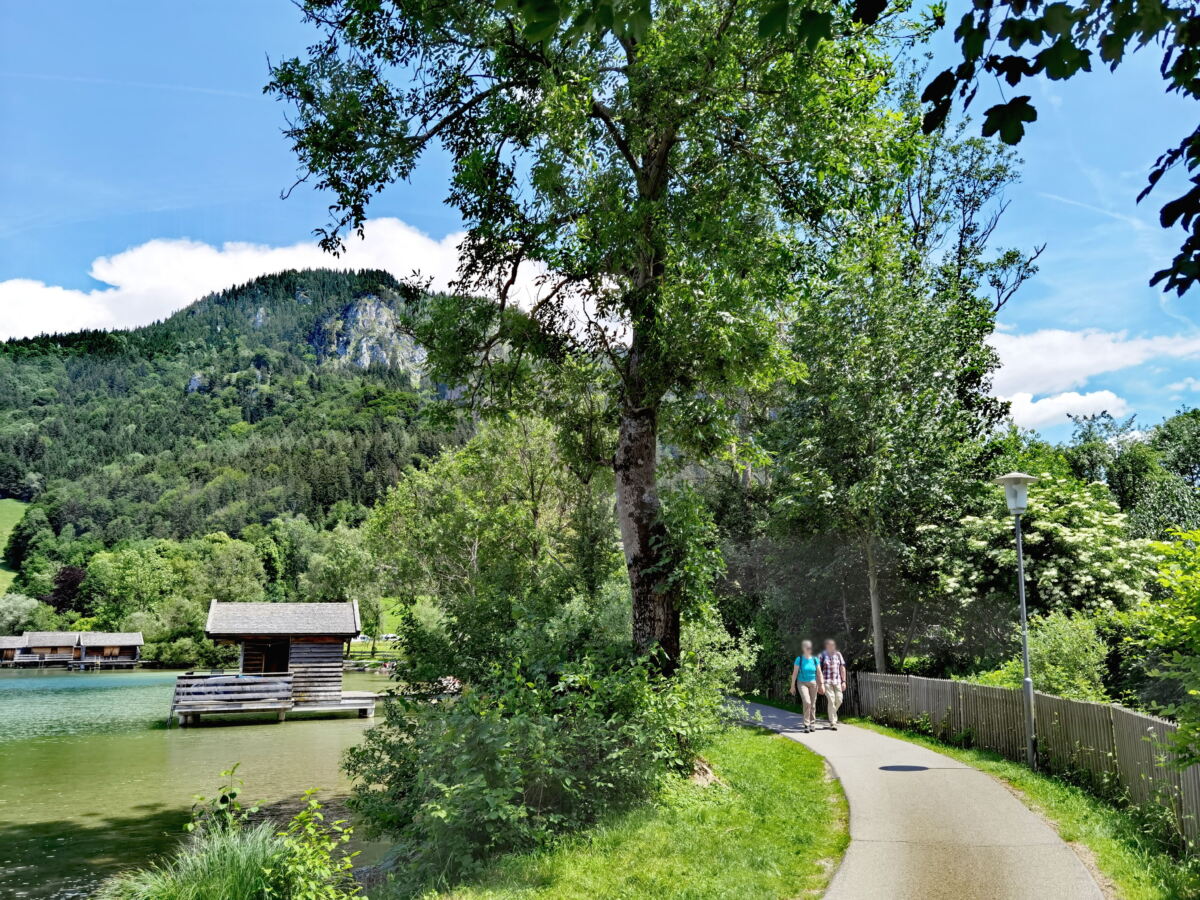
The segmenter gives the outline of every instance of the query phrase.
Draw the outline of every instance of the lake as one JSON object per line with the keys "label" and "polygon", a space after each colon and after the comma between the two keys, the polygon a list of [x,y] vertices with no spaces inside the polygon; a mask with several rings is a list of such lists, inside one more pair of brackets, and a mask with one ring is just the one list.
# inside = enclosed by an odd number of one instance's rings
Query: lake
{"label": "lake", "polygon": [[[188,819],[194,794],[213,795],[221,780],[219,773],[238,762],[247,802],[294,804],[306,788],[320,788],[324,797],[345,796],[350,786],[339,765],[343,753],[373,722],[346,714],[324,719],[290,716],[286,724],[252,717],[231,717],[229,726],[204,723],[192,729],[165,728],[176,672],[149,671],[94,673],[0,671],[0,897],[71,898],[87,896],[104,875],[148,861],[174,848]],[[385,690],[389,683],[380,676],[346,673],[348,690]],[[364,856],[379,855],[379,847],[367,847]]]}

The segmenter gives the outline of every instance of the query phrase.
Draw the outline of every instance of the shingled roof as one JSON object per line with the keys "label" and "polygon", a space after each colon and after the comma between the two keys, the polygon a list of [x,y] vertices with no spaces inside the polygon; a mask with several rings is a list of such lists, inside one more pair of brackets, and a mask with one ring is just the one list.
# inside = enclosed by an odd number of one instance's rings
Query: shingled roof
{"label": "shingled roof", "polygon": [[79,644],[80,632],[60,631],[52,632],[24,632],[25,647],[73,647]]}
{"label": "shingled roof", "polygon": [[355,636],[361,629],[357,602],[313,603],[230,602],[215,601],[211,602],[205,631],[211,637],[232,637],[248,635],[311,636]]}
{"label": "shingled roof", "polygon": [[111,633],[99,632],[80,632],[80,643],[82,647],[125,646],[140,646],[144,644],[142,632]]}
{"label": "shingled roof", "polygon": [[19,648],[24,648],[26,644],[24,636],[0,636],[0,650]]}

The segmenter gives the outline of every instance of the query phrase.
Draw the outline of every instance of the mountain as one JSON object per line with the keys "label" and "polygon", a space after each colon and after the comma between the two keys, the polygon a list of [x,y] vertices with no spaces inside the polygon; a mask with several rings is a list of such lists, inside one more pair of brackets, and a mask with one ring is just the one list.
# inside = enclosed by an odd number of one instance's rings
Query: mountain
{"label": "mountain", "polygon": [[18,568],[32,552],[77,565],[96,550],[141,538],[183,538],[219,531],[238,536],[247,525],[301,514],[319,527],[357,519],[406,468],[457,438],[425,420],[425,402],[431,393],[421,376],[422,352],[397,328],[398,286],[388,273],[316,270],[275,274],[205,297],[161,322],[128,331],[87,331],[0,343],[0,495],[33,502],[24,525],[15,531],[6,556]]}

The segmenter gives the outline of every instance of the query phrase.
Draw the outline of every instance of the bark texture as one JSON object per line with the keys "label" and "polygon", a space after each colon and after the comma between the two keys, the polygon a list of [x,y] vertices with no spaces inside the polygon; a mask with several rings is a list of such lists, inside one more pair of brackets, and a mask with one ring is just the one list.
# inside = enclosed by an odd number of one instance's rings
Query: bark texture
{"label": "bark texture", "polygon": [[655,547],[662,545],[665,534],[659,515],[661,506],[656,479],[657,414],[654,409],[625,410],[621,417],[614,466],[616,476],[617,512],[632,595],[632,623],[634,644],[640,651],[649,651],[657,645],[664,653],[663,669],[668,675],[677,667],[680,650],[680,612],[672,592],[667,589],[664,572],[654,565],[659,562]]}
{"label": "bark texture", "polygon": [[864,537],[864,548],[867,564],[868,587],[870,604],[875,663],[877,673],[887,673],[887,665],[886,646],[882,620],[881,598],[879,593],[878,576],[878,563],[876,555],[875,538],[869,534]]}

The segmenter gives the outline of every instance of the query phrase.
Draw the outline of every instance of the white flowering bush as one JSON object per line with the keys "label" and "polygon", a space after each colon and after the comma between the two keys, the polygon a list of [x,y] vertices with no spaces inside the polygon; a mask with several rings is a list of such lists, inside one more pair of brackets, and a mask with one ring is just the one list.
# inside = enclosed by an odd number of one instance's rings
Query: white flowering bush
{"label": "white flowering bush", "polygon": [[[1028,606],[1032,615],[1071,610],[1084,612],[1106,620],[1118,612],[1134,608],[1144,600],[1155,576],[1157,554],[1151,541],[1130,537],[1126,518],[1103,483],[1084,483],[1065,476],[1044,473],[1030,491],[1029,506],[1023,521]],[[965,516],[952,526],[933,526],[923,529],[922,542],[935,570],[935,594],[926,601],[942,606],[942,618],[956,630],[945,638],[960,648],[970,648],[960,664],[974,668],[992,667],[1009,654],[1016,603],[1016,549],[1012,520],[1000,488],[994,488],[985,514]]]}

